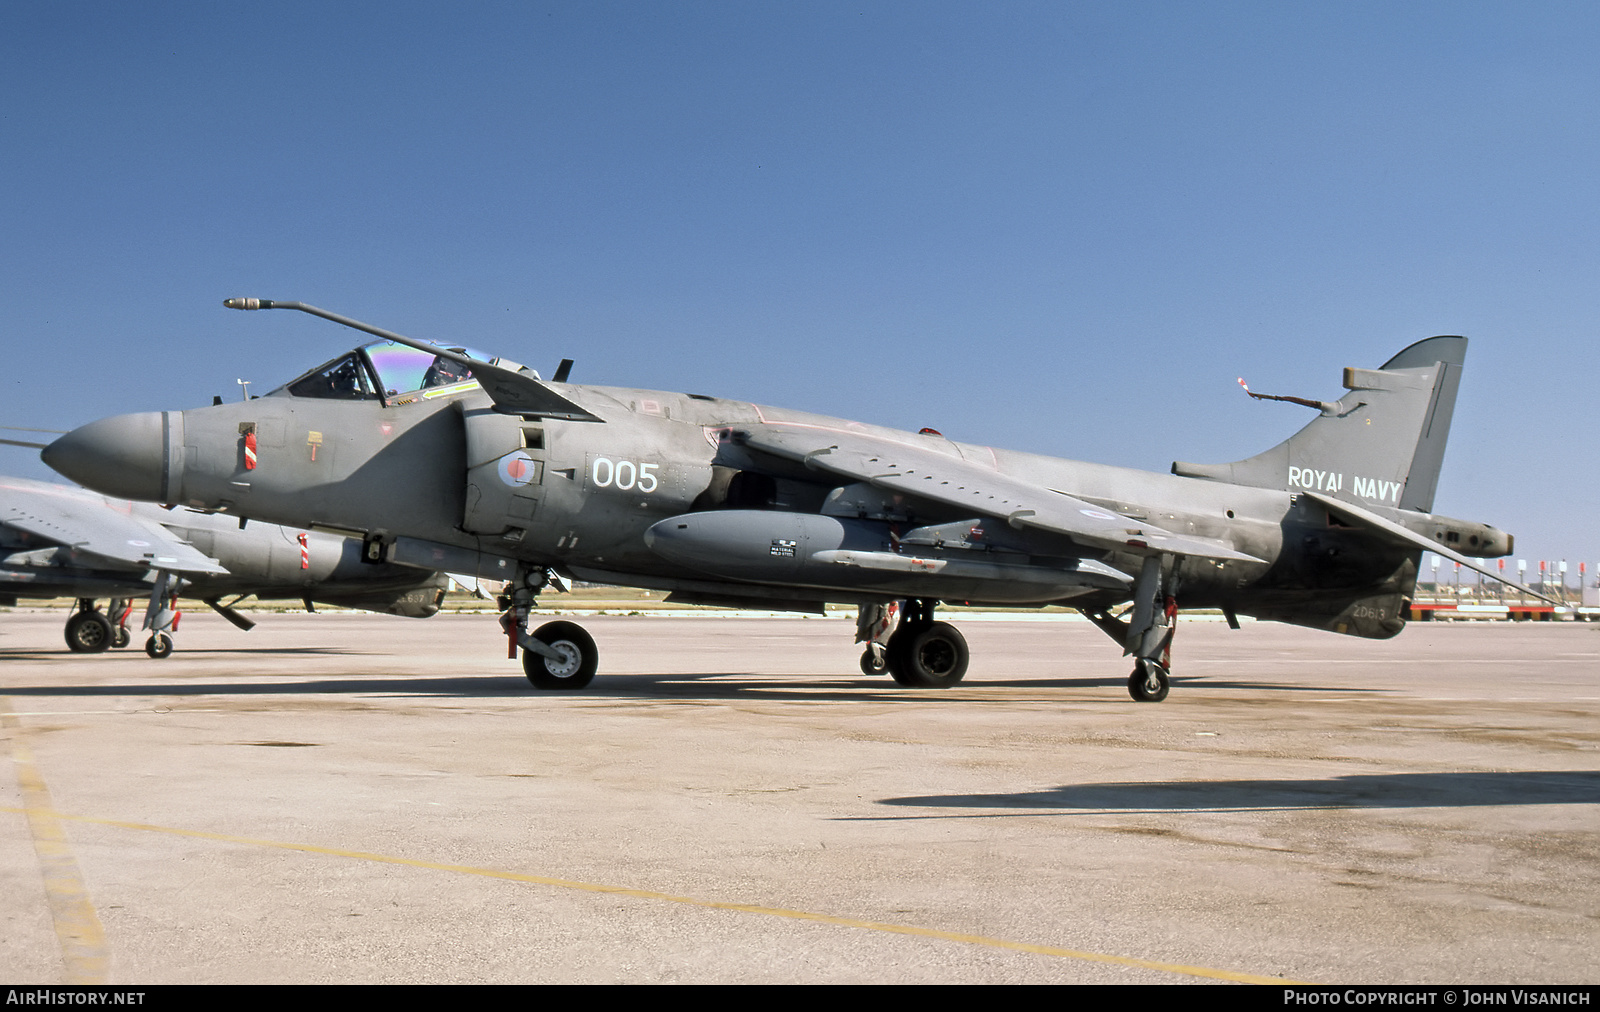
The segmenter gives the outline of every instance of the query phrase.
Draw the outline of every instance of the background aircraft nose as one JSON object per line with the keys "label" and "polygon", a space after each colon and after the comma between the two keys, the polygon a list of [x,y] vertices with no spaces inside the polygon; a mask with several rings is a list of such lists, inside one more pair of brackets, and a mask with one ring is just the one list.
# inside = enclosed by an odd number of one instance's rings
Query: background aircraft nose
{"label": "background aircraft nose", "polygon": [[110,417],[93,422],[68,432],[41,451],[41,459],[55,471],[84,486],[110,496],[147,501],[165,501],[168,493],[166,476],[171,423],[166,412],[144,412]]}

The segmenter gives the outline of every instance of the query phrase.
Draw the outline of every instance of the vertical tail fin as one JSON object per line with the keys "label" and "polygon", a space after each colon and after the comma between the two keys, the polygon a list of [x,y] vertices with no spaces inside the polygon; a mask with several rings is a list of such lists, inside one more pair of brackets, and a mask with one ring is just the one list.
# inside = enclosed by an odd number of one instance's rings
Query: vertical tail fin
{"label": "vertical tail fin", "polygon": [[1432,508],[1467,345],[1466,337],[1440,335],[1411,344],[1377,370],[1344,369],[1346,394],[1298,432],[1271,450],[1232,464],[1204,465],[1175,462],[1172,471],[1179,475],[1266,488],[1316,492],[1355,503],[1424,511]]}

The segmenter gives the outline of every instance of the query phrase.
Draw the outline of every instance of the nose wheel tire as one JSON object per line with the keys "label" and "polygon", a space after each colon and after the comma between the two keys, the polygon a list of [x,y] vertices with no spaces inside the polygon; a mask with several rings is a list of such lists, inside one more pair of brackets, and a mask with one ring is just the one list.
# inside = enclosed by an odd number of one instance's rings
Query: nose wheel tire
{"label": "nose wheel tire", "polygon": [[526,676],[534,687],[543,690],[579,690],[588,686],[597,672],[598,662],[597,648],[591,636],[580,626],[572,622],[558,621],[545,624],[532,633],[533,638],[549,646],[561,655],[560,659],[546,657],[534,651],[526,650],[522,651],[522,662]]}
{"label": "nose wheel tire", "polygon": [[886,651],[876,651],[869,649],[863,652],[860,659],[860,670],[865,674],[871,676],[883,675],[889,668]]}
{"label": "nose wheel tire", "polygon": [[1148,660],[1139,660],[1129,679],[1128,687],[1131,698],[1139,702],[1160,702],[1166,698],[1170,689],[1169,674],[1166,668],[1156,661]]}
{"label": "nose wheel tire", "polygon": [[125,626],[115,626],[111,646],[118,649],[126,648],[131,642],[131,635]]}
{"label": "nose wheel tire", "polygon": [[115,638],[115,631],[110,622],[98,611],[80,611],[68,619],[65,628],[65,638],[70,651],[78,653],[97,653],[110,649]]}
{"label": "nose wheel tire", "polygon": [[167,633],[158,633],[146,640],[145,649],[148,656],[154,659],[163,659],[171,655],[174,649],[173,639]]}
{"label": "nose wheel tire", "polygon": [[953,686],[961,681],[967,671],[970,655],[964,636],[953,626],[942,621],[901,628],[890,637],[887,653],[888,667],[896,682],[904,686],[938,688]]}

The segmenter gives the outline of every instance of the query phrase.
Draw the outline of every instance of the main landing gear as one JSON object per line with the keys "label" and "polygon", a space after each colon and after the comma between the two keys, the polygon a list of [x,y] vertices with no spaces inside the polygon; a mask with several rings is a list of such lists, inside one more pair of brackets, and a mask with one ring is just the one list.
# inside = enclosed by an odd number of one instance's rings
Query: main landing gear
{"label": "main landing gear", "polygon": [[549,569],[519,570],[509,593],[500,599],[503,612],[500,622],[508,637],[508,655],[514,659],[520,647],[525,675],[534,687],[543,690],[581,690],[590,684],[598,670],[598,651],[593,638],[579,625],[566,621],[549,622],[528,633],[527,628],[529,614],[539,591],[550,585],[564,591],[559,577]]}
{"label": "main landing gear", "polygon": [[[901,686],[943,688],[959,683],[967,671],[970,655],[965,639],[953,625],[933,620],[935,601],[930,599],[911,599],[901,604],[863,605],[858,620],[858,640],[867,644],[861,659],[861,670],[870,676],[887,671]],[[893,620],[897,611],[899,616],[898,626]]]}

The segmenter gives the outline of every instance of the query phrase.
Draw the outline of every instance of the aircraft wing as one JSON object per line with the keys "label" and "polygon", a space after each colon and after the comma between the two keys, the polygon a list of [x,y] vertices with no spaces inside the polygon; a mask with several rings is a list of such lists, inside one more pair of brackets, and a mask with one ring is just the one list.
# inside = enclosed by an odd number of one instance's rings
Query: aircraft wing
{"label": "aircraft wing", "polygon": [[153,521],[142,519],[115,507],[102,496],[67,487],[7,478],[0,480],[0,523],[69,547],[133,567],[160,569],[182,574],[227,574],[227,570]]}
{"label": "aircraft wing", "polygon": [[489,396],[497,411],[508,414],[575,421],[604,421],[591,412],[560,394],[540,380],[526,373],[517,372],[444,349],[418,342],[414,345],[471,370],[472,376]]}
{"label": "aircraft wing", "polygon": [[1086,547],[1150,555],[1167,554],[1256,562],[1263,561],[1238,551],[1224,541],[1171,532],[1034,483],[1011,477],[947,454],[859,432],[806,425],[767,423],[739,428],[734,437],[749,448],[899,494],[935,502],[980,516],[996,517],[1019,529],[1030,528],[1062,535]]}
{"label": "aircraft wing", "polygon": [[1559,606],[1565,606],[1563,602],[1510,579],[1490,568],[1439,543],[1354,504],[1313,492],[1303,494],[1326,507],[1329,512],[1343,521],[1379,534],[1389,540],[1436,554],[1496,580],[1521,592]]}

